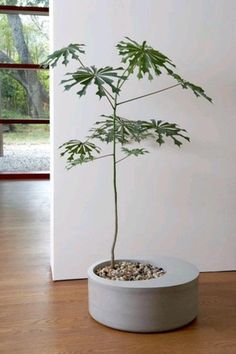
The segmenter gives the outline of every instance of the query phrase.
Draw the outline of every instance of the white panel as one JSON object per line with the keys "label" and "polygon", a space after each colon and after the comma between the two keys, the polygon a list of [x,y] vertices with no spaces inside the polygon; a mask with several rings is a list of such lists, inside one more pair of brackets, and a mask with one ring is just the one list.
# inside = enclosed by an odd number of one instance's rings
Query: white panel
{"label": "white panel", "polygon": [[[139,41],[146,40],[153,46],[168,55],[177,64],[179,73],[185,78],[203,87],[214,100],[213,105],[202,99],[196,99],[192,93],[177,88],[165,93],[121,106],[119,113],[124,116],[143,119],[156,118],[178,123],[189,131],[192,140],[180,150],[170,143],[156,149],[151,147],[152,153],[146,157],[132,158],[120,164],[118,176],[120,219],[120,232],[116,256],[159,255],[178,256],[194,263],[203,271],[236,269],[235,243],[236,237],[236,173],[235,160],[236,152],[235,85],[236,81],[235,66],[235,20],[236,2],[232,0],[225,1],[153,0],[56,0],[53,7],[54,31],[54,49],[60,48],[72,42],[85,43],[87,47],[86,64],[99,66],[120,64],[114,45],[126,35]],[[72,92],[63,92],[63,87],[58,85],[66,69],[60,67],[54,71],[54,115],[53,124],[54,146],[54,229],[53,263],[54,279],[69,279],[86,277],[86,268],[97,259],[109,258],[113,234],[113,220],[112,170],[111,161],[105,159],[66,171],[64,160],[59,157],[58,146],[69,139],[85,137],[88,130],[101,113],[110,113],[109,106],[94,95],[95,90],[91,88],[88,95],[80,99]],[[171,79],[159,79],[154,82],[130,80],[122,95],[124,99],[172,84]],[[77,66],[71,65],[67,71]]]}

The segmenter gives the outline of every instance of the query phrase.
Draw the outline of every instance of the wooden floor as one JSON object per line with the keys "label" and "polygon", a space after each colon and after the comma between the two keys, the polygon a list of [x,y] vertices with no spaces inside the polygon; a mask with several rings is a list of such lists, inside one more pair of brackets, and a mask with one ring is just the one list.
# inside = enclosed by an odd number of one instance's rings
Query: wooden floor
{"label": "wooden floor", "polygon": [[0,182],[0,354],[70,354],[74,353],[83,354],[91,353],[104,354],[199,354],[236,354],[236,272],[214,273],[205,273],[200,275],[200,312],[197,321],[181,330],[159,334],[141,334],[125,333],[107,328],[97,323],[88,315],[87,304],[87,284],[86,280],[78,281],[67,281],[52,283],[49,265],[49,181],[13,182]]}

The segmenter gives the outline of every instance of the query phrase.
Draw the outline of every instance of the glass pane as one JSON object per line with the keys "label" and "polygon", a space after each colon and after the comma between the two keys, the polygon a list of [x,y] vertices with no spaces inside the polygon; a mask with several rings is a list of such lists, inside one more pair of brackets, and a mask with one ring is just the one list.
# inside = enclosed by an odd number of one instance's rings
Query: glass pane
{"label": "glass pane", "polygon": [[35,118],[36,119],[49,119],[49,72],[46,70],[0,70],[0,118],[19,119]]}
{"label": "glass pane", "polygon": [[18,124],[16,125],[1,125],[0,134],[0,152],[1,150],[1,140],[3,140],[3,156],[0,157],[0,172],[24,172],[45,171],[49,171],[50,165],[49,130],[49,125],[41,124]]}
{"label": "glass pane", "polygon": [[0,0],[0,5],[17,6],[29,6],[36,7],[48,7],[49,5],[49,0]]}
{"label": "glass pane", "polygon": [[48,16],[16,15],[12,15],[0,14],[0,62],[5,63],[26,63],[24,64],[32,63],[39,64],[44,61],[49,53],[49,40],[48,36],[49,32],[49,20]]}

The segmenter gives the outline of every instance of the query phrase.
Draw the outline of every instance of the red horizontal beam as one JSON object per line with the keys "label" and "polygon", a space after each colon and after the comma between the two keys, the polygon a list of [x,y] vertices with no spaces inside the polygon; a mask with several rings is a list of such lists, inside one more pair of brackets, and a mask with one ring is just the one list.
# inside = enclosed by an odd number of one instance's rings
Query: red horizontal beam
{"label": "red horizontal beam", "polygon": [[16,14],[29,15],[33,15],[48,16],[49,14],[49,8],[47,7],[39,7],[27,6],[29,7],[23,6],[16,6],[0,5],[0,13],[5,14]]}
{"label": "red horizontal beam", "polygon": [[45,67],[38,64],[24,64],[18,63],[20,64],[12,63],[0,63],[0,69],[6,69],[23,70],[48,70],[48,67]]}
{"label": "red horizontal beam", "polygon": [[41,180],[49,180],[50,178],[50,174],[47,170],[47,172],[0,172],[0,180]]}
{"label": "red horizontal beam", "polygon": [[34,118],[36,119],[0,119],[0,124],[50,124],[50,120],[44,119],[40,119]]}

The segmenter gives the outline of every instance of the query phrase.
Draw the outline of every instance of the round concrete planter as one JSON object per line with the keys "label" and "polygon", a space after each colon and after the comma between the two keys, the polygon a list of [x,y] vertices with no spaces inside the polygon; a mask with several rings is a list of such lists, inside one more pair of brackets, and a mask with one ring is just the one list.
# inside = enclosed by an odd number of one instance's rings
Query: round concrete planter
{"label": "round concrete planter", "polygon": [[[116,281],[101,278],[94,273],[95,268],[109,263],[108,261],[98,262],[92,265],[88,271],[89,301],[89,311],[91,316],[97,321],[107,326],[121,330],[135,332],[159,332],[171,330],[181,327],[189,323],[196,318],[198,305],[198,278],[199,274],[198,270],[194,265],[182,260],[170,257],[158,257],[155,261],[144,259],[138,261],[149,263],[163,268],[167,274],[155,279],[134,281]],[[132,259],[129,261],[137,261]]]}

